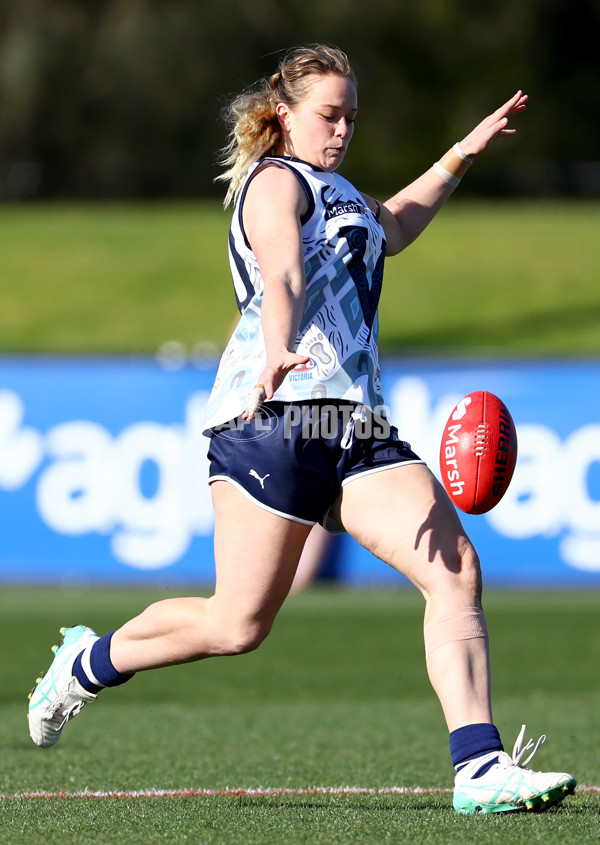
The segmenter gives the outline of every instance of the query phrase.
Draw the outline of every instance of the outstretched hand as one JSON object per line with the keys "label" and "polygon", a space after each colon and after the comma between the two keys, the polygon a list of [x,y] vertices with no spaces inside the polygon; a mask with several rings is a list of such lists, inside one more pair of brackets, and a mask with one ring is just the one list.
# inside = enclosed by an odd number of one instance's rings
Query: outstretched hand
{"label": "outstretched hand", "polygon": [[307,363],[310,359],[306,356],[286,351],[277,366],[266,366],[259,378],[259,383],[254,387],[249,396],[247,408],[243,415],[244,420],[252,420],[263,401],[271,399],[276,391],[282,383],[286,375],[298,365]]}
{"label": "outstretched hand", "polygon": [[487,149],[496,138],[515,135],[516,130],[508,127],[510,118],[526,109],[528,99],[528,95],[519,90],[516,94],[493,113],[480,122],[460,143],[461,148],[468,157],[476,156]]}

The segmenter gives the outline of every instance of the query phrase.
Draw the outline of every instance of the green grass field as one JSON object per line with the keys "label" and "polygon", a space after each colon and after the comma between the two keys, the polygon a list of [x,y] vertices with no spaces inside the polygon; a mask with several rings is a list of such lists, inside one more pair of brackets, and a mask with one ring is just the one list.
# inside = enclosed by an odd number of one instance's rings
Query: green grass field
{"label": "green grass field", "polygon": [[[215,203],[161,205],[17,205],[0,207],[0,352],[105,353],[153,353],[164,341],[177,340],[189,347],[206,340],[222,348],[236,312],[226,253],[228,217]],[[478,355],[596,355],[600,347],[600,288],[598,284],[600,208],[599,203],[481,203],[455,201],[448,204],[421,239],[387,264],[381,311],[381,349]]]}
{"label": "green grass field", "polygon": [[[145,590],[8,588],[0,595],[0,630],[4,647],[2,682],[0,842],[149,843],[187,841],[221,843],[378,843],[386,842],[573,843],[596,841],[600,838],[600,795],[583,789],[559,808],[540,815],[513,814],[490,817],[461,817],[451,809],[452,773],[442,715],[425,675],[421,632],[422,600],[414,590],[365,591],[315,587],[288,600],[270,637],[256,653],[138,675],[129,685],[105,693],[69,726],[57,747],[37,750],[27,735],[26,694],[39,670],[47,668],[59,626],[83,621],[105,633],[150,602],[169,594]],[[535,759],[536,767],[573,771],[582,787],[600,786],[597,724],[600,700],[596,669],[600,658],[597,594],[489,592],[486,605],[492,636],[496,719],[509,752],[523,721],[528,725],[527,736],[549,735]],[[82,792],[123,793],[171,790],[173,797],[72,797]],[[380,794],[319,794],[301,790],[344,787],[381,790]],[[258,790],[260,794],[219,795],[220,790]],[[39,790],[66,797],[28,798]],[[389,794],[390,787],[407,787],[408,794]],[[413,793],[418,788],[440,792]]]}
{"label": "green grass field", "polygon": [[[491,631],[496,720],[509,752],[523,721],[530,736],[549,735],[532,764],[574,772],[581,789],[558,810],[539,815],[458,816],[451,808],[452,773],[442,715],[424,672],[420,598],[413,590],[365,591],[315,587],[288,600],[269,640],[254,654],[144,674],[85,709],[53,750],[36,749],[26,733],[26,695],[38,673],[47,668],[60,625],[84,622],[105,633],[166,593],[124,589],[4,588],[0,593],[0,630],[3,652],[0,692],[0,843],[31,845],[48,842],[93,843],[313,843],[586,843],[600,840],[600,810],[598,593],[489,593],[486,602]],[[206,340],[222,348],[235,312],[226,254],[228,216],[212,203],[161,205],[6,205],[0,208],[0,353],[152,354],[163,342],[176,339],[190,348]],[[420,241],[388,264],[381,311],[382,350],[456,355],[597,356],[600,346],[599,203],[469,203],[451,202]],[[368,790],[357,794],[314,791],[347,787]]]}

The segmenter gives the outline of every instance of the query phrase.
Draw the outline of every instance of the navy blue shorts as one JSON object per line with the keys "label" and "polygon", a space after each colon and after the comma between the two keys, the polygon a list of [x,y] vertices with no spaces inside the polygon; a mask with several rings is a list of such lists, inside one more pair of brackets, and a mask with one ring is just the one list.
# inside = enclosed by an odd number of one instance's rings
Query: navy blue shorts
{"label": "navy blue shorts", "polygon": [[319,522],[332,533],[341,533],[344,529],[329,516],[329,511],[336,500],[343,485],[363,475],[381,471],[400,464],[424,463],[410,448],[409,444],[399,439],[397,429],[384,418],[374,414],[364,406],[333,400],[322,400],[318,402],[302,403],[272,402],[262,405],[253,421],[248,422],[239,418],[212,430],[208,454],[210,465],[209,481],[226,480],[232,483],[259,506],[280,516],[310,525]]}

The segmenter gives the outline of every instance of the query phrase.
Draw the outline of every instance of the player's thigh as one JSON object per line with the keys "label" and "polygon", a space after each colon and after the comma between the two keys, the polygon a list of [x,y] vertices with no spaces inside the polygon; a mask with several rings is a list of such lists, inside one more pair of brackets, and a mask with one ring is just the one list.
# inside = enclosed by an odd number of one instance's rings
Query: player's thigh
{"label": "player's thigh", "polygon": [[449,586],[454,589],[457,578],[465,581],[464,588],[480,590],[479,563],[454,507],[440,484],[427,467],[421,464],[399,466],[353,479],[344,485],[333,512],[348,532],[363,546],[408,578],[426,594]]}
{"label": "player's thigh", "polygon": [[288,593],[294,577],[303,546],[311,526],[285,518],[264,509],[245,496],[236,486],[226,481],[214,481],[211,486],[215,517],[214,545],[215,551],[216,583],[213,603],[222,613],[272,621]]}

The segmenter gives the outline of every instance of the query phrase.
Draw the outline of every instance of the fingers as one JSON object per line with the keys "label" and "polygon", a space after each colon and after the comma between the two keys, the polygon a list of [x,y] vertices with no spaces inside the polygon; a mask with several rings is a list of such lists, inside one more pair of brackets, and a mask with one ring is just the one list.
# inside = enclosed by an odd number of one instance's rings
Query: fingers
{"label": "fingers", "polygon": [[492,117],[498,119],[517,113],[525,110],[528,99],[528,95],[519,90],[519,91],[496,111]]}
{"label": "fingers", "polygon": [[460,144],[468,155],[477,155],[486,150],[495,138],[516,135],[516,130],[508,127],[510,118],[526,109],[528,100],[528,95],[519,90],[514,95],[494,112],[482,121]]}
{"label": "fingers", "polygon": [[509,122],[509,118],[525,110],[527,106],[528,96],[519,91],[493,116],[499,118],[496,129],[496,134],[502,136],[508,136],[516,134],[516,130],[511,128],[507,128]]}
{"label": "fingers", "polygon": [[528,100],[529,98],[527,94],[521,94],[521,95],[515,106],[513,108],[513,112],[526,110]]}
{"label": "fingers", "polygon": [[306,364],[311,359],[307,356],[299,355],[295,353],[291,353],[289,358],[284,364],[284,368],[286,371],[286,373],[293,369],[297,366],[301,364]]}
{"label": "fingers", "polygon": [[311,359],[307,356],[301,355],[294,353],[287,353],[278,367],[267,367],[259,377],[263,379],[263,383],[256,384],[249,395],[247,408],[243,415],[243,419],[249,421],[253,419],[260,406],[264,401],[272,398],[275,392],[283,381],[286,375],[298,365],[305,364]]}

